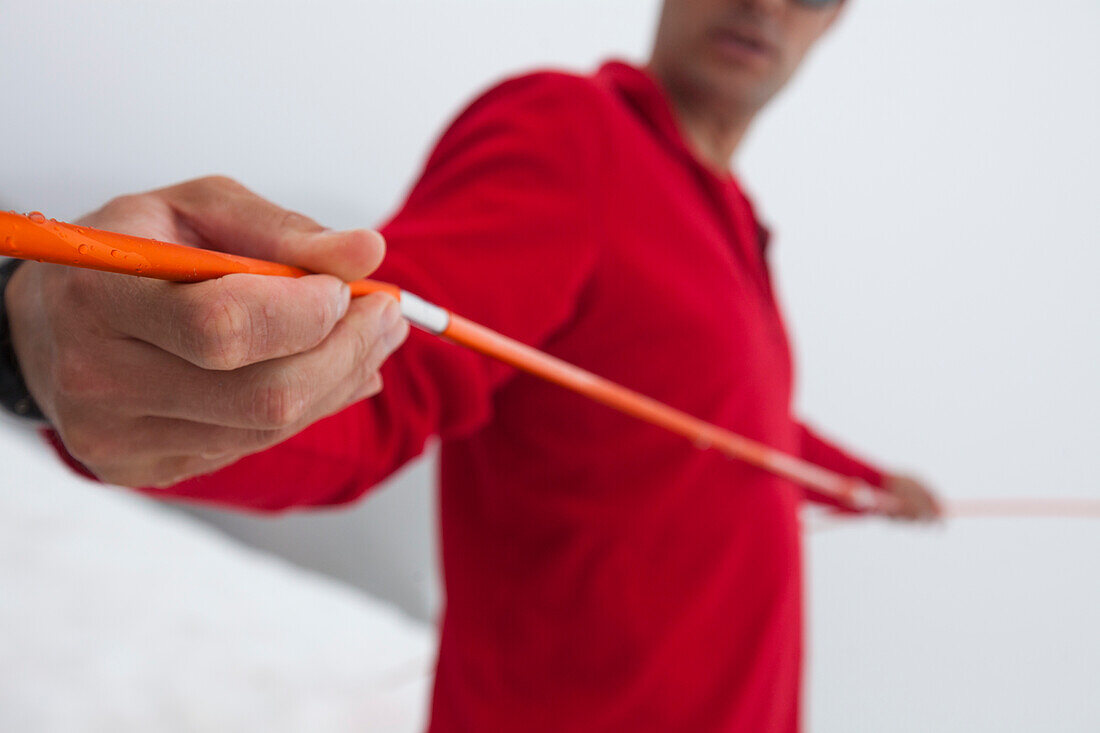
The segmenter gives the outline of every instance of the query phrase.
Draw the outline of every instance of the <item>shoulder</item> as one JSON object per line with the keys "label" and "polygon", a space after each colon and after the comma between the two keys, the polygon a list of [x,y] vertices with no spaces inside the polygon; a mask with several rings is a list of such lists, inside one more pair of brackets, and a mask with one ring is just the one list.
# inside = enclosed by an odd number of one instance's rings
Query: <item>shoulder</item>
{"label": "shoulder", "polygon": [[498,194],[513,201],[512,206],[518,206],[517,197],[526,197],[522,203],[543,205],[553,198],[560,203],[570,201],[587,210],[596,204],[596,193],[607,188],[605,159],[611,138],[604,90],[591,78],[555,71],[541,71],[507,79],[478,96],[450,124],[434,146],[403,207],[403,214],[448,196],[488,201]]}
{"label": "shoulder", "polygon": [[606,95],[591,77],[555,70],[541,70],[507,78],[481,94],[460,115],[456,122],[467,116],[477,116],[492,111],[497,113],[509,110],[538,110],[554,114],[563,113],[597,114]]}
{"label": "shoulder", "polygon": [[554,70],[542,70],[508,78],[480,94],[453,120],[440,140],[436,153],[446,154],[452,146],[490,137],[518,135],[530,146],[543,144],[587,147],[601,135],[611,103],[608,93],[590,77]]}

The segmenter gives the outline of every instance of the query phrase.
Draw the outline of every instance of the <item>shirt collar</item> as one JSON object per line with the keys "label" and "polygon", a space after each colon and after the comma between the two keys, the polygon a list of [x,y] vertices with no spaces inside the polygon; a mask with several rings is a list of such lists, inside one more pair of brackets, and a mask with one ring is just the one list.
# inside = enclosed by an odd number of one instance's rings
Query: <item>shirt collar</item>
{"label": "shirt collar", "polygon": [[770,232],[757,217],[752,203],[730,171],[720,172],[699,160],[688,144],[668,96],[658,80],[645,69],[617,60],[609,60],[601,66],[595,76],[597,82],[607,87],[624,101],[653,132],[664,143],[715,184],[721,185],[733,195],[742,199],[747,206],[756,228],[761,249],[766,250],[771,238]]}
{"label": "shirt collar", "polygon": [[699,159],[688,144],[686,135],[679,122],[668,95],[658,80],[646,69],[617,60],[610,60],[602,65],[596,74],[596,79],[609,88],[625,101],[654,132],[663,141],[681,155],[685,156],[696,166],[723,183],[732,182],[733,176],[729,171],[719,171]]}

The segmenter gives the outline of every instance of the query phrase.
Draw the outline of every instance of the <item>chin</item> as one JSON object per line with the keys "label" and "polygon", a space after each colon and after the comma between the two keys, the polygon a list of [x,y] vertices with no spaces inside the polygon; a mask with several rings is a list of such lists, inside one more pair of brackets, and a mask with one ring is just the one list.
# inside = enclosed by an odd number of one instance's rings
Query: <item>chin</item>
{"label": "chin", "polygon": [[740,112],[753,112],[765,106],[782,84],[775,84],[770,77],[762,76],[759,71],[746,69],[729,63],[711,62],[701,68],[697,68],[693,75],[697,94],[713,102],[713,106]]}

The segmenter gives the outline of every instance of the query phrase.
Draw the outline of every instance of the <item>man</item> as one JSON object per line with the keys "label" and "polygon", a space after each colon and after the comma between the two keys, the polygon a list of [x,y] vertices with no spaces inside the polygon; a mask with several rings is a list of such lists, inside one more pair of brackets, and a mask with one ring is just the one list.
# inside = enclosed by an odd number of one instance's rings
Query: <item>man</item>
{"label": "man", "polygon": [[[146,308],[138,326],[132,316],[115,329],[134,342],[134,359],[151,352],[148,342],[176,356],[178,390],[169,397],[154,370],[128,413],[155,404],[155,440],[130,437],[124,446],[59,422],[57,379],[31,375],[48,371],[50,354],[63,347],[87,364],[87,353],[29,314],[23,282],[10,298],[17,355],[63,441],[97,475],[151,477],[164,488],[150,492],[260,509],[350,502],[420,452],[429,436],[441,436],[441,526],[446,595],[431,730],[796,731],[801,658],[801,582],[797,487],[428,335],[415,331],[382,367],[386,388],[369,400],[357,399],[379,385],[364,372],[351,381],[331,373],[314,351],[381,318],[342,328],[318,292],[334,284],[318,281],[301,334],[253,307],[258,281],[220,286],[226,311],[256,314],[260,327],[242,317],[196,322],[147,309],[196,285],[146,289],[105,280],[77,289],[94,305],[90,316],[127,309],[99,301]],[[896,493],[901,516],[928,517],[936,513],[934,499],[917,481],[889,476],[841,452],[790,416],[791,359],[765,260],[766,236],[728,163],[756,114],[784,84],[813,44],[837,18],[842,2],[667,0],[646,70],[613,61],[588,78],[550,72],[515,78],[489,91],[457,118],[433,153],[405,205],[384,230],[390,251],[376,275],[489,326],[698,416]],[[88,384],[74,371],[60,390],[90,414],[110,419],[118,384]],[[309,263],[344,277],[365,274],[374,261],[353,252],[329,250]],[[189,421],[216,424],[225,454],[202,442],[204,433],[167,423],[198,402],[208,411]],[[302,265],[317,236],[259,250]],[[238,459],[246,435],[264,443],[298,434],[265,452]],[[259,429],[233,410],[255,397]],[[190,242],[230,240],[183,228]],[[174,461],[129,458],[158,451]],[[334,374],[347,374],[349,363],[336,361]]]}

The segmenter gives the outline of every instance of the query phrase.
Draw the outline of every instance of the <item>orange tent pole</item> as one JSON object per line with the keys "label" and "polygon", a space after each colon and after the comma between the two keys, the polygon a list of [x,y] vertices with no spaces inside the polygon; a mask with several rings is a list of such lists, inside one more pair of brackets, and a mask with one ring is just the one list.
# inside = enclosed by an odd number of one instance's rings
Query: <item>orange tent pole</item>
{"label": "orange tent pole", "polygon": [[[585,396],[614,409],[687,438],[701,449],[715,449],[725,454],[798,483],[860,512],[886,512],[895,499],[854,478],[839,474],[707,422],[526,345],[426,301],[391,284],[366,279],[349,283],[354,297],[383,291],[400,301],[404,317],[421,328]],[[37,211],[25,216],[13,213],[0,213],[0,255],[180,282],[196,282],[235,273],[296,277],[311,274],[307,270],[282,264],[109,232],[47,219]]]}

